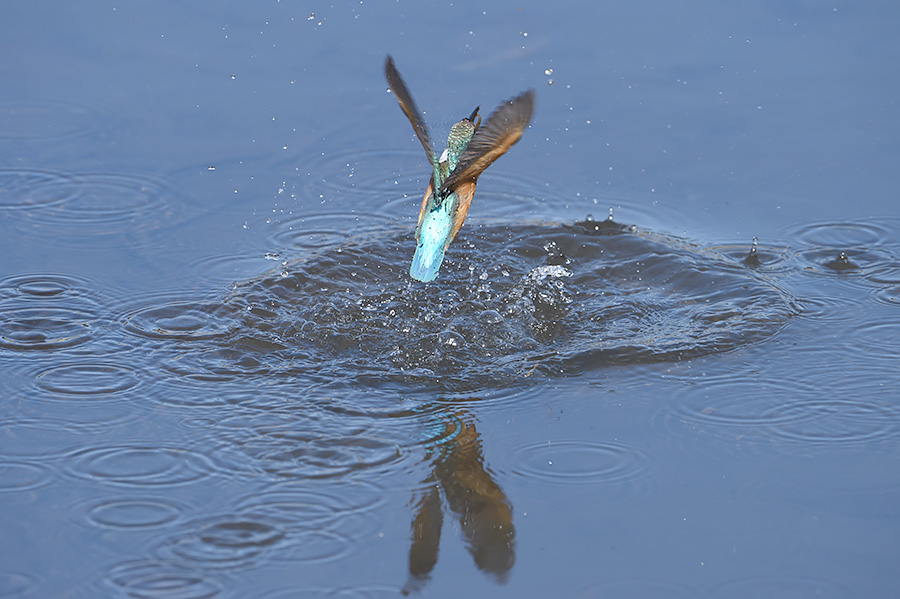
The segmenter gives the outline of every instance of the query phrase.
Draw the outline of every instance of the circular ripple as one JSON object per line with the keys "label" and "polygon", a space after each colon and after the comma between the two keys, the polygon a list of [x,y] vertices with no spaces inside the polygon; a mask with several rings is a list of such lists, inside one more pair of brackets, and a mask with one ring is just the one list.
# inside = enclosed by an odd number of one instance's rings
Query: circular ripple
{"label": "circular ripple", "polygon": [[[293,536],[284,546],[271,556],[274,561],[286,561],[302,563],[323,563],[338,560],[347,556],[355,549],[361,548],[362,544],[359,540],[354,542],[348,535],[332,530],[308,530]],[[348,534],[352,534],[359,539],[357,531],[348,531]]]}
{"label": "circular ripple", "polygon": [[134,486],[169,486],[190,483],[209,476],[214,469],[210,460],[204,456],[185,449],[166,447],[126,446],[114,446],[89,449],[77,451],[69,456],[71,474],[94,481]]}
{"label": "circular ripple", "polygon": [[[373,149],[323,153],[319,152],[303,157],[303,167],[299,172],[300,184],[311,191],[347,192],[354,191],[385,192],[389,190],[396,192],[397,179],[405,180],[427,171],[427,162],[421,158],[419,152],[411,150],[395,150]],[[402,165],[403,171],[398,173],[397,167]]]}
{"label": "circular ripple", "polygon": [[783,419],[772,426],[773,432],[781,437],[807,445],[822,444],[826,445],[859,444],[872,448],[877,443],[894,439],[900,432],[900,408],[893,402],[861,399],[853,400],[829,399],[815,399],[788,403],[778,411],[789,414],[793,413],[801,416],[793,419]]}
{"label": "circular ripple", "polygon": [[871,282],[877,285],[888,285],[896,287],[900,285],[900,259],[894,258],[870,269],[865,276]]}
{"label": "circular ripple", "polygon": [[301,217],[297,216],[278,221],[276,231],[270,238],[270,242],[278,247],[316,249],[329,245],[336,245],[345,241],[352,233],[372,229],[381,230],[394,223],[394,219],[377,214],[317,214]]}
{"label": "circular ripple", "polygon": [[128,367],[109,362],[91,362],[89,363],[75,363],[58,366],[44,370],[36,376],[36,382],[39,387],[53,394],[64,396],[96,396],[104,398],[116,395],[133,388],[137,386],[139,382],[138,376],[134,370]]}
{"label": "circular ripple", "polygon": [[222,590],[221,585],[202,571],[189,569],[178,564],[152,560],[139,560],[120,564],[112,568],[107,574],[107,582],[118,591],[140,599],[207,599],[218,595]]}
{"label": "circular ripple", "polygon": [[788,228],[790,238],[799,240],[811,246],[838,248],[867,248],[877,245],[887,239],[891,239],[892,233],[890,229],[882,223],[863,221],[856,222],[825,222],[805,224]]}
{"label": "circular ripple", "polygon": [[63,274],[36,273],[34,274],[17,275],[0,279],[0,301],[4,304],[11,302],[19,302],[24,306],[32,306],[36,303],[41,304],[49,304],[57,302],[65,302],[71,307],[71,302],[83,302],[92,305],[97,304],[93,290],[98,285],[85,279]]}
{"label": "circular ripple", "polygon": [[134,334],[153,339],[167,339],[188,341],[209,340],[225,336],[237,324],[228,316],[232,316],[227,308],[219,304],[175,301],[158,306],[143,308],[124,316],[125,329]]}
{"label": "circular ripple", "polygon": [[877,302],[893,306],[900,306],[900,285],[890,287],[884,286],[874,291],[873,296]]}
{"label": "circular ripple", "polygon": [[[779,428],[814,419],[814,412],[793,408],[785,398],[809,396],[816,389],[800,380],[779,376],[768,377],[764,380],[733,376],[727,371],[716,377],[688,378],[683,381],[683,385],[653,418],[654,423],[666,428],[667,432],[679,437],[686,435],[693,440],[697,434],[709,435],[728,442],[724,447],[740,449],[766,447],[777,437],[775,431]],[[706,451],[707,446],[703,445],[699,450]],[[664,438],[674,438],[668,433]]]}
{"label": "circular ripple", "polygon": [[839,249],[827,248],[815,248],[799,251],[798,257],[806,272],[831,276],[840,276],[845,280],[849,279],[859,284],[868,283],[869,275],[872,271],[881,271],[893,258],[889,253],[879,249]]}
{"label": "circular ripple", "polygon": [[169,523],[180,517],[183,509],[173,504],[168,500],[162,499],[123,498],[101,503],[90,508],[88,515],[89,520],[96,525],[107,528],[128,530],[132,529],[158,527]]}
{"label": "circular ripple", "polygon": [[812,318],[820,322],[833,324],[841,322],[854,321],[858,318],[859,299],[855,297],[835,294],[831,295],[811,296],[804,297],[798,301],[801,313],[808,318]]}
{"label": "circular ripple", "polygon": [[38,207],[45,207],[64,201],[67,196],[62,191],[67,185],[71,185],[71,178],[67,175],[45,171],[34,170],[0,169],[0,210],[26,209]]}
{"label": "circular ripple", "polygon": [[98,319],[94,313],[89,311],[56,307],[32,308],[14,308],[0,308],[0,347],[16,351],[55,350],[80,345],[93,339]]}
{"label": "circular ripple", "polygon": [[743,429],[758,427],[771,427],[806,419],[813,416],[788,408],[784,398],[799,395],[802,389],[796,382],[739,380],[732,381],[723,378],[710,380],[705,379],[697,381],[695,385],[687,387],[684,392],[677,394],[664,410],[671,412],[675,420],[686,424],[692,428],[698,426],[710,430],[722,430],[721,427],[732,427]]}
{"label": "circular ripple", "polygon": [[215,284],[221,285],[223,281],[227,284],[253,276],[261,271],[272,267],[283,259],[275,252],[260,255],[251,249],[243,249],[234,254],[219,254],[201,257],[190,263],[190,272],[195,273],[196,280],[204,280],[211,281]]}
{"label": "circular ripple", "polygon": [[31,101],[27,103],[0,103],[0,139],[20,141],[41,141],[80,136],[97,128],[99,121],[97,114],[88,108],[72,104],[48,102],[44,101],[36,102]]}
{"label": "circular ripple", "polygon": [[50,471],[40,464],[25,462],[17,462],[5,461],[0,463],[0,493],[17,492],[35,489],[49,483],[51,475]]}
{"label": "circular ripple", "polygon": [[137,419],[133,409],[111,410],[111,406],[105,405],[102,413],[92,410],[66,413],[64,418],[51,418],[44,416],[33,418],[24,418],[0,420],[0,425],[8,441],[3,448],[4,455],[18,458],[47,460],[63,456],[75,445],[83,444],[86,436],[102,435]]}
{"label": "circular ripple", "polygon": [[56,198],[53,202],[43,202],[41,210],[32,212],[29,217],[30,222],[71,227],[90,227],[92,235],[115,233],[120,233],[122,225],[128,225],[132,229],[157,228],[160,224],[159,216],[168,216],[167,198],[176,196],[164,182],[141,175],[96,173],[74,175],[64,178],[49,179],[31,188],[38,196]]}
{"label": "circular ripple", "polygon": [[327,524],[332,524],[351,519],[356,522],[362,518],[372,520],[376,511],[384,504],[384,491],[372,484],[363,480],[351,483],[336,479],[325,482],[280,485],[267,492],[255,492],[237,501],[238,512],[255,517],[259,516],[278,522],[292,530],[320,530]]}
{"label": "circular ripple", "polygon": [[261,520],[237,517],[223,517],[197,523],[194,530],[180,535],[168,541],[162,549],[163,553],[183,563],[190,564],[202,569],[234,569],[247,567],[254,564],[272,549],[283,544],[285,537],[285,531],[276,523]]}
{"label": "circular ripple", "polygon": [[873,357],[878,357],[890,359],[896,359],[900,354],[900,320],[893,321],[879,322],[862,325],[851,330],[850,335],[853,344],[859,347]]}
{"label": "circular ripple", "polygon": [[762,244],[748,244],[744,245],[737,244],[708,247],[707,251],[719,253],[733,261],[758,270],[762,272],[772,273],[789,271],[793,267],[789,252],[787,248]]}
{"label": "circular ripple", "polygon": [[354,435],[336,437],[317,432],[301,432],[289,430],[257,430],[255,438],[246,439],[239,448],[254,459],[259,468],[270,474],[282,477],[328,478],[345,476],[353,472],[394,464],[402,458],[403,452],[397,444],[387,440],[369,436],[363,430]]}
{"label": "circular ripple", "polygon": [[644,454],[631,447],[612,443],[601,443],[586,441],[553,441],[526,445],[515,450],[516,465],[513,470],[514,474],[553,483],[582,485],[589,484],[604,484],[634,480],[645,477],[649,470],[649,460]]}

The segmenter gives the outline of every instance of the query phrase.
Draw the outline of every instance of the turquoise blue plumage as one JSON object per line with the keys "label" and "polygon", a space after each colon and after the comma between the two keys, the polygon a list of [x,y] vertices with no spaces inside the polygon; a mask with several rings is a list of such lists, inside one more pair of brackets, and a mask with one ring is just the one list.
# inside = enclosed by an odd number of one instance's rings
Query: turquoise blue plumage
{"label": "turquoise blue plumage", "polygon": [[412,125],[425,151],[432,168],[431,179],[421,205],[416,233],[417,246],[410,269],[410,277],[425,282],[435,280],[447,249],[463,224],[469,209],[480,174],[516,142],[530,122],[534,104],[534,91],[529,90],[502,104],[491,114],[482,126],[478,107],[469,116],[453,126],[448,137],[447,147],[439,158],[435,154],[426,125],[392,59],[388,55],[385,66],[385,73],[392,92]]}

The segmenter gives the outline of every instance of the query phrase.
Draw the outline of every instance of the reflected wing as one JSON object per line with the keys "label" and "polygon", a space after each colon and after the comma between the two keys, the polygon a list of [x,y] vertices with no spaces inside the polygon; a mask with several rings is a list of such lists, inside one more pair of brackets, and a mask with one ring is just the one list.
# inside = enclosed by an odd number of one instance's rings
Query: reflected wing
{"label": "reflected wing", "polygon": [[426,125],[410,93],[395,66],[392,57],[388,54],[385,65],[385,74],[391,90],[397,99],[401,108],[411,123],[419,139],[425,150],[430,164],[435,164],[435,154]]}
{"label": "reflected wing", "polygon": [[530,90],[500,105],[476,132],[460,159],[456,168],[441,186],[442,197],[449,189],[463,181],[475,181],[484,170],[518,141],[529,122],[533,112],[534,102],[534,90]]}

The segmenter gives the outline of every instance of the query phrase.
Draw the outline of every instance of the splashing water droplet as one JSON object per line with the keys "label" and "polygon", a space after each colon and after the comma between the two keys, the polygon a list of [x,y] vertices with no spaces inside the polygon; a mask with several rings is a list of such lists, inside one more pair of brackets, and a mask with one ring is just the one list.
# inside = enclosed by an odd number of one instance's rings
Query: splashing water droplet
{"label": "splashing water droplet", "polygon": [[752,239],[751,247],[747,255],[744,259],[744,264],[750,266],[761,266],[761,261],[758,255],[758,239],[755,235]]}

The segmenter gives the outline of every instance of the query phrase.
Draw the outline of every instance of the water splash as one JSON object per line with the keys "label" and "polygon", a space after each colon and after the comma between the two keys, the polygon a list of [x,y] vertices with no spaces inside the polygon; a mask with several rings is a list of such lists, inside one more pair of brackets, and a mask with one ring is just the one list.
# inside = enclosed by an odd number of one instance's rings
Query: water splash
{"label": "water splash", "polygon": [[[405,271],[409,242],[405,233],[360,236],[343,245],[326,248],[250,281],[236,284],[231,294],[202,311],[190,310],[190,317],[213,315],[217,335],[182,337],[172,371],[191,377],[286,376],[377,385],[418,382],[451,390],[511,385],[538,376],[570,375],[614,364],[680,360],[715,352],[729,351],[774,334],[797,312],[792,297],[761,275],[716,253],[698,251],[685,240],[647,233],[608,219],[567,225],[485,226],[467,233],[454,248],[440,280],[427,286],[411,283]],[[166,306],[168,319],[180,320],[172,303]]]}

